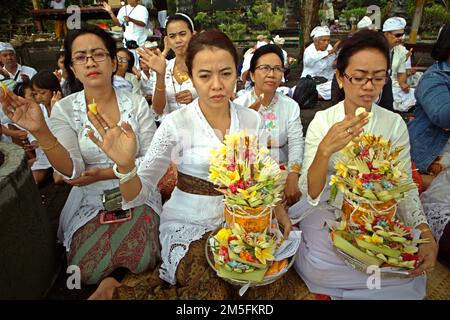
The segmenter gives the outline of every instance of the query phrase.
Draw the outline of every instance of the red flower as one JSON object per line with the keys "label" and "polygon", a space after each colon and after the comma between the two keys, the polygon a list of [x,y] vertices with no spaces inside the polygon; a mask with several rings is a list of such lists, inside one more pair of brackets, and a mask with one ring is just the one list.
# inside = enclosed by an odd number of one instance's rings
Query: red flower
{"label": "red flower", "polygon": [[372,163],[373,162],[368,161],[370,162],[367,162],[367,165],[370,171],[374,171],[378,169],[374,167]]}
{"label": "red flower", "polygon": [[279,166],[280,170],[286,170],[286,169],[285,165],[281,165]]}
{"label": "red flower", "polygon": [[359,155],[357,155],[361,158],[365,156],[369,155],[369,150],[367,149],[362,149]]}
{"label": "red flower", "polygon": [[242,182],[242,180],[238,182],[237,185],[238,188],[245,190],[246,188],[245,184]]}
{"label": "red flower", "polygon": [[229,261],[230,261],[228,250],[229,249],[224,246],[220,246],[218,253],[219,255],[224,257],[224,261],[225,263]]}
{"label": "red flower", "polygon": [[229,186],[230,191],[234,194],[237,192],[237,186],[234,184],[233,184]]}
{"label": "red flower", "polygon": [[402,256],[403,261],[415,261],[415,262],[414,266],[417,267],[419,263],[419,257],[420,256],[411,254],[405,253],[401,253],[401,258]]}
{"label": "red flower", "polygon": [[227,170],[231,171],[235,171],[235,169],[236,167],[234,163],[230,164],[228,167],[227,165]]}
{"label": "red flower", "polygon": [[362,174],[362,179],[370,181],[376,180],[380,180],[383,176],[381,174],[375,173],[371,173],[369,174]]}

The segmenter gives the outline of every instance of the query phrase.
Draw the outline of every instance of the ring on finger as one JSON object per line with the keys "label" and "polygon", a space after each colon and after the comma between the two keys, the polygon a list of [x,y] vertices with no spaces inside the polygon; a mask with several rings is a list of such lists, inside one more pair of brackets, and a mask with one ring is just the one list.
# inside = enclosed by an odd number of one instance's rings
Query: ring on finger
{"label": "ring on finger", "polygon": [[352,127],[350,127],[346,129],[346,131],[350,136],[353,132],[353,131]]}
{"label": "ring on finger", "polygon": [[107,127],[106,125],[103,129],[106,131],[109,129],[108,125]]}

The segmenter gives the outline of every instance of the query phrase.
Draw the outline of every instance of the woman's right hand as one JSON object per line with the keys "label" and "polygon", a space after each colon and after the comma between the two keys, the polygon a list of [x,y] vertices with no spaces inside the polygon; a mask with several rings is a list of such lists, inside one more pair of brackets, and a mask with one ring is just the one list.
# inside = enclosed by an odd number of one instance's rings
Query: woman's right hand
{"label": "woman's right hand", "polygon": [[138,48],[137,51],[144,63],[157,73],[164,76],[166,71],[166,62],[165,57],[158,48],[152,52],[153,51],[148,48]]}
{"label": "woman's right hand", "polygon": [[364,127],[368,122],[368,113],[364,112],[358,116],[351,117],[347,115],[344,120],[336,123],[331,127],[319,145],[318,150],[320,153],[328,157],[344,148],[351,141],[362,133]]}
{"label": "woman's right hand", "polygon": [[3,112],[7,115],[10,120],[21,127],[32,133],[38,132],[47,126],[43,115],[40,107],[35,101],[26,99],[18,96],[8,90],[5,95],[0,96],[0,102],[3,108]]}
{"label": "woman's right hand", "polygon": [[[137,147],[137,143],[135,133],[134,133],[130,124],[122,122],[121,127],[117,125],[106,116],[101,116],[99,113],[95,114],[89,111],[88,114],[89,119],[97,130],[101,138],[100,140],[96,138],[92,130],[88,132],[88,136],[110,159],[116,163],[119,168],[119,171],[124,172],[123,173],[131,171],[135,164],[135,158]],[[120,170],[121,168],[126,168],[125,170]]]}
{"label": "woman's right hand", "polygon": [[111,14],[112,13],[112,9],[110,5],[106,2],[102,2],[103,8],[104,10]]}

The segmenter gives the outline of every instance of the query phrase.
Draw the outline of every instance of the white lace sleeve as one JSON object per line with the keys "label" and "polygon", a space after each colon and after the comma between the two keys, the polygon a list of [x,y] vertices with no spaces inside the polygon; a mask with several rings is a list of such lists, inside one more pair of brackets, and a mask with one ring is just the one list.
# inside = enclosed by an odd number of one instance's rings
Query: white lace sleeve
{"label": "white lace sleeve", "polygon": [[151,143],[156,131],[156,125],[154,121],[152,113],[146,101],[142,96],[137,103],[138,104],[136,110],[137,110],[136,119],[138,123],[138,129],[135,135],[138,137],[139,143],[138,152],[136,160],[136,166],[139,167],[143,160],[146,154],[150,147]]}
{"label": "white lace sleeve", "polygon": [[301,164],[303,160],[304,140],[303,133],[303,129],[300,116],[300,109],[297,103],[294,103],[295,105],[294,111],[289,115],[288,126],[288,166],[290,171],[293,164]]}
{"label": "white lace sleeve", "polygon": [[73,166],[72,174],[70,177],[63,174],[57,170],[58,166],[57,164],[52,163],[53,168],[62,176],[67,179],[74,179],[80,176],[85,170],[85,164],[79,146],[78,134],[74,128],[70,125],[71,121],[67,118],[73,114],[67,112],[68,107],[59,103],[61,102],[57,102],[52,109],[51,115],[49,119],[49,126],[52,132],[58,140],[61,145],[66,149],[70,156]]}
{"label": "white lace sleeve", "polygon": [[[399,203],[398,213],[400,218],[411,228],[423,223],[427,224],[427,220],[419,197],[418,189],[414,188],[407,193],[404,200]],[[405,162],[405,169],[411,180],[412,180],[411,162],[410,153],[409,135],[408,132],[407,127],[403,120],[399,119],[397,128],[393,128],[397,134],[394,134],[397,138],[392,141],[394,147],[399,146],[404,146],[404,148],[399,155],[399,160]]]}
{"label": "white lace sleeve", "polygon": [[305,141],[305,145],[304,152],[302,173],[299,182],[299,188],[302,193],[307,195],[307,200],[311,205],[316,206],[319,204],[321,197],[326,187],[326,182],[323,189],[320,193],[316,198],[312,198],[309,194],[308,189],[308,171],[314,159],[319,145],[322,140],[326,134],[327,127],[324,117],[320,117],[320,113],[316,113],[315,117],[311,122],[308,128]]}
{"label": "white lace sleeve", "polygon": [[178,140],[175,128],[170,118],[166,118],[156,132],[151,143],[150,147],[147,151],[138,169],[137,173],[141,181],[142,187],[137,197],[130,201],[123,200],[123,208],[132,208],[146,203],[151,193],[152,193],[156,190],[158,182],[164,175],[169,167],[172,160],[176,155],[177,150],[176,145]]}

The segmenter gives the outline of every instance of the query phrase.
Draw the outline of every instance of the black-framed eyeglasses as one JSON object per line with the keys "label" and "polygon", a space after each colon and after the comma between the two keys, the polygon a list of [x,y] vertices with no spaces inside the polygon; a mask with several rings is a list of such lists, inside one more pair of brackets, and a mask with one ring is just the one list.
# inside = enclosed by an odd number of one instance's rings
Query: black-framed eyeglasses
{"label": "black-framed eyeglasses", "polygon": [[106,52],[102,51],[98,51],[93,53],[93,54],[89,56],[84,54],[79,54],[75,55],[72,59],[72,63],[76,65],[81,65],[86,64],[89,58],[91,58],[95,62],[101,62],[105,60],[110,54]]}
{"label": "black-framed eyeglasses", "polygon": [[369,77],[352,77],[347,74],[343,72],[344,77],[347,78],[349,82],[355,85],[365,85],[370,81],[374,86],[385,85],[387,81],[387,74],[383,76]]}
{"label": "black-framed eyeglasses", "polygon": [[125,57],[117,56],[118,62],[121,63],[127,63],[131,60],[129,58]]}
{"label": "black-framed eyeglasses", "polygon": [[393,36],[397,38],[400,38],[404,36],[404,33],[393,33]]}
{"label": "black-framed eyeglasses", "polygon": [[255,67],[257,68],[254,69],[260,70],[263,74],[267,74],[271,71],[275,72],[273,73],[276,74],[284,74],[285,70],[286,69],[280,66],[275,66],[273,67],[269,65],[265,64]]}

